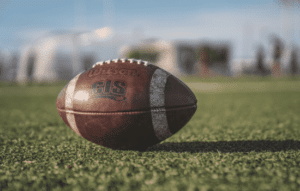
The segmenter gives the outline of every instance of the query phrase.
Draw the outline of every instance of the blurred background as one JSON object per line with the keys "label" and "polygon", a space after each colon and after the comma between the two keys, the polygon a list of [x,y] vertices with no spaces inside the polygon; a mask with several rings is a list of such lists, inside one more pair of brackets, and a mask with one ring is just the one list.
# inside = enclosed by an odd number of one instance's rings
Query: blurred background
{"label": "blurred background", "polygon": [[219,0],[205,1],[187,0],[189,1],[171,0],[160,1],[156,0],[148,1],[128,0],[124,1],[112,0],[55,0],[49,1],[29,0],[25,1],[17,0],[0,0],[0,81],[24,83],[29,82],[56,82],[60,80],[69,80],[80,72],[89,68],[98,61],[119,58],[135,58],[149,61],[179,77],[193,76],[199,78],[211,78],[219,76],[235,77],[248,76],[268,76],[276,78],[287,76],[294,76],[300,73],[299,61],[300,57],[300,5],[298,0],[248,0],[240,1],[236,0],[224,1]]}

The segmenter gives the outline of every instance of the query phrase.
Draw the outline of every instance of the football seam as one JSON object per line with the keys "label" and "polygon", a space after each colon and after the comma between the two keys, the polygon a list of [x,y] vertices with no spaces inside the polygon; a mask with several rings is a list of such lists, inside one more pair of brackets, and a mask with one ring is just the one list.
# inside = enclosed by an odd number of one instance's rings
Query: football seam
{"label": "football seam", "polygon": [[134,63],[134,62],[138,64],[139,65],[143,63],[144,66],[146,66],[152,63],[149,63],[151,62],[135,59],[131,59],[123,58],[119,59],[121,58],[117,59],[114,59],[105,61],[101,61],[94,64],[92,67],[93,68],[100,65],[100,66],[104,64],[110,64],[112,62],[116,63],[122,61],[120,62],[125,63],[127,61],[131,62],[129,63]]}
{"label": "football seam", "polygon": [[198,107],[196,103],[195,105],[187,106],[172,108],[155,108],[147,110],[133,111],[126,111],[108,112],[88,112],[76,111],[67,109],[63,109],[57,108],[58,111],[63,112],[75,114],[90,115],[117,115],[130,114],[134,114],[149,113],[154,112],[169,111],[185,109],[194,108]]}

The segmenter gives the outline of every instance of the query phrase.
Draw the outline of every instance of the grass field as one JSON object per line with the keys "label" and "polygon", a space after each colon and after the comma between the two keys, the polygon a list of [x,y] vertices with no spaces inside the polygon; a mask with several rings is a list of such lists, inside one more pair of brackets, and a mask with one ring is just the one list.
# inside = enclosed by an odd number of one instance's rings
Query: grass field
{"label": "grass field", "polygon": [[198,102],[198,109],[191,121],[175,135],[163,142],[150,148],[146,152],[112,150],[90,143],[73,132],[61,119],[56,110],[55,104],[56,98],[63,85],[43,86],[0,86],[0,191],[37,190],[56,190],[84,191],[105,190],[109,191],[126,190],[144,190],[213,191],[217,190],[232,191],[262,190],[269,191],[279,191],[300,190],[300,79],[288,80],[248,80],[242,79],[231,81],[221,80],[199,82],[193,79],[186,80],[197,96]]}

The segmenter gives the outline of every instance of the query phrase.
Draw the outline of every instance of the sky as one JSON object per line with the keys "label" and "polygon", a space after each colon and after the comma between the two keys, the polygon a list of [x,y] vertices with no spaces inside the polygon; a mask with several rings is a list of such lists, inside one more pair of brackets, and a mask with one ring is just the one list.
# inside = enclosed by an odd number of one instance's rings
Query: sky
{"label": "sky", "polygon": [[209,1],[195,0],[153,0],[149,1],[139,0],[53,0],[49,1],[33,0],[22,1],[20,0],[0,0],[0,50],[6,50],[13,51],[40,38],[53,31],[90,31],[105,27],[111,27],[115,34],[131,34],[137,31],[142,34],[147,38],[156,38],[164,40],[192,40],[205,39],[215,41],[230,41],[234,47],[235,57],[252,57],[255,49],[259,44],[270,45],[269,36],[274,34],[282,38],[288,43],[292,42],[298,44],[300,41],[300,22],[296,22],[300,17],[300,8],[291,8],[289,12],[276,0],[213,0]]}

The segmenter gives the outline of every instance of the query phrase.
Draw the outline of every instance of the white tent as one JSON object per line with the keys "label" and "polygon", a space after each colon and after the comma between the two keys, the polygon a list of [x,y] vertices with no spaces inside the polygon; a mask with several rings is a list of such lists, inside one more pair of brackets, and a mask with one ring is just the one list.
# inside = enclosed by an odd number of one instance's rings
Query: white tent
{"label": "white tent", "polygon": [[107,26],[93,31],[80,33],[56,33],[41,39],[32,44],[28,45],[21,50],[20,57],[17,69],[16,81],[20,83],[25,83],[29,81],[40,82],[55,82],[59,80],[69,80],[79,73],[91,67],[94,63],[98,61],[118,58],[120,48],[126,44],[129,44],[138,40],[135,36],[116,34],[113,35],[113,30]]}
{"label": "white tent", "polygon": [[42,82],[54,82],[60,80],[68,80],[85,69],[81,60],[82,58],[79,41],[79,34],[64,34],[52,35],[37,41],[37,42],[22,49],[18,66],[16,80],[21,83],[29,81]]}

